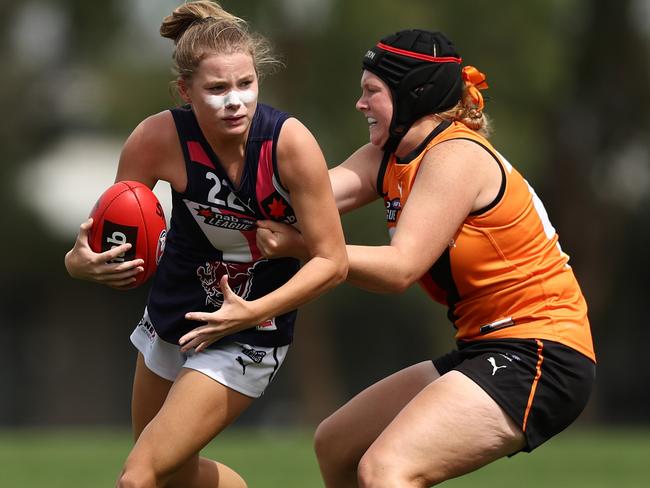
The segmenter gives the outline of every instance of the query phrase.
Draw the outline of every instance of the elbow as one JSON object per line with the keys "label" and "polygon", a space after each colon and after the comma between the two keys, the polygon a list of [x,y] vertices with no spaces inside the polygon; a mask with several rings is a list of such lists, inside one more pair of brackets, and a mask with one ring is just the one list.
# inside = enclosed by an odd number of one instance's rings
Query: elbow
{"label": "elbow", "polygon": [[343,258],[335,262],[334,268],[333,275],[331,279],[331,286],[333,287],[337,286],[342,283],[347,279],[349,268],[349,264],[347,258]]}
{"label": "elbow", "polygon": [[400,273],[393,277],[387,285],[386,290],[388,293],[397,294],[401,294],[405,292],[412,285],[417,281],[419,277],[409,272],[405,269],[404,272]]}
{"label": "elbow", "polygon": [[411,285],[404,281],[399,281],[401,282],[391,282],[386,288],[385,286],[385,291],[386,293],[395,294],[400,294],[404,293],[409,287]]}

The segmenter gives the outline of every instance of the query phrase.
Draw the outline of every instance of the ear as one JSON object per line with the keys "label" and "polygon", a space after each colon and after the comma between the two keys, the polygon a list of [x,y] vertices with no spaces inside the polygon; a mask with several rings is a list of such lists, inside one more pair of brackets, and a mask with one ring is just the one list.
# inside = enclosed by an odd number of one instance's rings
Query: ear
{"label": "ear", "polygon": [[191,97],[189,93],[189,90],[188,83],[185,79],[181,78],[179,78],[176,82],[179,95],[180,95],[184,102],[189,103],[191,103]]}

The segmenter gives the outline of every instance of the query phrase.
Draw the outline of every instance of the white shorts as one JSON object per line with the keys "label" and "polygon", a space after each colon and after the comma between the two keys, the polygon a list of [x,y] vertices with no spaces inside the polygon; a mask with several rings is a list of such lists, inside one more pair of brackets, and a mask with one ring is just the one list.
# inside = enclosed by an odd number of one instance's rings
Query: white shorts
{"label": "white shorts", "polygon": [[130,337],[132,343],[143,355],[146,366],[157,375],[173,382],[183,367],[199,371],[223,385],[250,397],[258,398],[262,395],[286,357],[289,346],[269,347],[253,346],[236,342],[228,343],[216,348],[210,348],[198,353],[191,351],[187,353],[180,352],[180,346],[164,341],[157,335],[146,311]]}

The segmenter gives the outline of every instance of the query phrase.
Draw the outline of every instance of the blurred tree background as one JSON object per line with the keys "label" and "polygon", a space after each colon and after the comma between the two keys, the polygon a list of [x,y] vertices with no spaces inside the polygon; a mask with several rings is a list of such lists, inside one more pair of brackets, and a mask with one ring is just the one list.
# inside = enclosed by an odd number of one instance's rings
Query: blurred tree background
{"label": "blurred tree background", "polygon": [[[367,123],[353,108],[359,93],[360,61],[365,50],[384,35],[410,26],[442,31],[454,40],[465,61],[488,74],[487,110],[495,124],[494,145],[527,177],[545,204],[588,300],[599,365],[597,386],[582,423],[650,423],[650,374],[644,350],[650,339],[647,312],[650,237],[650,89],[650,0],[539,0],[491,2],[479,0],[431,1],[347,0],[223,0],[221,4],[272,40],[286,67],[263,82],[261,100],[294,114],[314,132],[332,166],[367,140]],[[121,143],[142,118],[175,104],[169,88],[172,44],[158,35],[160,20],[180,2],[169,0],[28,0],[0,5],[0,53],[4,61],[0,87],[5,122],[0,125],[0,220],[3,230],[0,242],[0,332],[4,345],[0,360],[0,426],[128,425],[131,379],[136,354],[127,337],[141,316],[147,288],[122,293],[68,278],[62,260],[98,194],[112,182]],[[453,330],[442,310],[415,288],[400,296],[378,296],[344,285],[301,310],[294,348],[272,387],[239,422],[250,425],[313,425],[361,388],[397,369],[444,352],[453,346]],[[347,240],[356,243],[381,243],[387,240],[381,203],[344,217]]]}

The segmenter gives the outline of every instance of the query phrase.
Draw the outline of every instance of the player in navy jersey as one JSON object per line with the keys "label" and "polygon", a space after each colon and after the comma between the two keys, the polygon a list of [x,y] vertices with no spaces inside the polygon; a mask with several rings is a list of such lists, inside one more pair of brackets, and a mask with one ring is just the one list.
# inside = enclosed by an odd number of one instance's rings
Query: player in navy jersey
{"label": "player in navy jersey", "polygon": [[[162,21],[161,35],[174,40],[178,92],[186,105],[150,116],[140,123],[127,140],[120,157],[116,180],[137,180],[152,188],[158,180],[168,181],[172,189],[173,209],[165,249],[153,282],[144,315],[130,337],[138,352],[133,390],[132,415],[136,441],[117,483],[117,487],[246,487],[244,480],[227,466],[201,457],[198,452],[264,392],[283,360],[291,342],[297,307],[343,281],[348,270],[343,235],[323,156],[313,136],[298,120],[269,106],[258,103],[258,74],[274,62],[265,40],[249,32],[245,21],[232,15],[211,1],[184,3]],[[110,262],[130,248],[128,243],[101,254],[93,253],[87,243],[92,220],[82,223],[77,241],[64,260],[71,276],[119,288],[128,287],[143,270],[141,259],[118,264]],[[309,256],[301,268],[297,259],[265,260],[256,243],[257,220],[270,220],[298,226],[306,239]]]}

